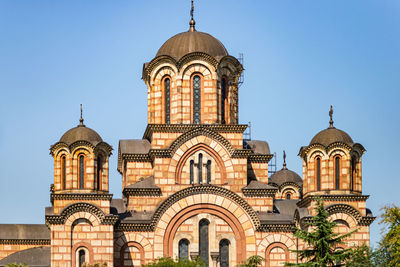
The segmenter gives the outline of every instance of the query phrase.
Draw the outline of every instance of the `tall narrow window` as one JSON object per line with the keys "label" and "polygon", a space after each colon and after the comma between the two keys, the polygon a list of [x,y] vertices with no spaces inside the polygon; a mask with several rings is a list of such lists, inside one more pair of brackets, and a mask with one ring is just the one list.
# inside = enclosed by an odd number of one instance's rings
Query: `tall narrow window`
{"label": "tall narrow window", "polygon": [[81,155],[79,157],[79,188],[82,189],[84,188],[84,157],[85,156]]}
{"label": "tall narrow window", "polygon": [[78,255],[79,263],[79,267],[82,267],[85,262],[85,251],[84,249],[80,249]]}
{"label": "tall narrow window", "polygon": [[201,122],[201,80],[200,76],[197,75],[193,77],[193,123],[198,124],[202,123]]}
{"label": "tall narrow window", "polygon": [[291,198],[291,194],[289,193],[286,194],[286,199],[290,200]]}
{"label": "tall narrow window", "polygon": [[225,113],[225,109],[226,93],[226,81],[224,77],[221,82],[221,123],[224,124],[226,123]]}
{"label": "tall narrow window", "polygon": [[201,259],[202,259],[206,266],[208,266],[209,260],[209,238],[208,234],[209,230],[208,231],[209,225],[209,221],[205,219],[202,219],[199,223],[199,255]]}
{"label": "tall narrow window", "polygon": [[321,189],[321,159],[318,157],[316,160],[316,174],[317,178],[316,176],[317,182],[317,190],[320,191]]}
{"label": "tall narrow window", "polygon": [[170,79],[168,78],[167,77],[164,81],[165,100],[165,122],[166,124],[170,124]]}
{"label": "tall narrow window", "polygon": [[66,159],[65,155],[61,157],[61,172],[62,178],[61,176],[62,182],[62,189],[66,190]]}
{"label": "tall narrow window", "polygon": [[335,188],[336,190],[340,189],[340,157],[335,157]]}
{"label": "tall narrow window", "polygon": [[351,162],[351,173],[350,186],[350,190],[352,190],[353,191],[355,187],[354,184],[354,179],[356,176],[356,162],[355,157],[352,157]]}
{"label": "tall narrow window", "polygon": [[202,164],[203,166],[202,162],[203,156],[200,152],[199,156],[198,167],[198,181],[199,179],[198,183],[201,184],[202,184]]}
{"label": "tall narrow window", "polygon": [[194,160],[191,160],[190,163],[190,184],[194,184]]}
{"label": "tall narrow window", "polygon": [[210,184],[211,182],[211,160],[208,160],[207,163],[206,167],[207,175],[207,184]]}
{"label": "tall narrow window", "polygon": [[181,240],[180,240],[178,245],[179,249],[179,259],[188,259],[189,253],[189,241],[187,239],[183,239]]}
{"label": "tall narrow window", "polygon": [[229,267],[229,247],[230,243],[229,240],[225,239],[222,239],[219,244],[220,265],[220,267]]}
{"label": "tall narrow window", "polygon": [[103,173],[102,166],[103,166],[102,157],[100,156],[98,156],[97,161],[97,177],[96,182],[97,186],[97,190],[101,190],[102,176],[102,171]]}

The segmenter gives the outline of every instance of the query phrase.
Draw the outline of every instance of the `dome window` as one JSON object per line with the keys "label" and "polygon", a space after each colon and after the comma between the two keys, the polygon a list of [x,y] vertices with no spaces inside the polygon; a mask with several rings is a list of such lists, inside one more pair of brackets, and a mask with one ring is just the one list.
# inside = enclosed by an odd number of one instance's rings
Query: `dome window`
{"label": "dome window", "polygon": [[166,124],[170,124],[170,78],[168,77],[164,79],[164,88],[165,106],[165,122]]}
{"label": "dome window", "polygon": [[318,157],[316,159],[316,186],[318,191],[322,190],[321,189],[321,159],[322,158]]}
{"label": "dome window", "polygon": [[61,175],[62,185],[62,189],[66,190],[66,157],[64,154],[61,158]]}
{"label": "dome window", "polygon": [[85,158],[84,155],[80,155],[79,158],[79,189],[84,189],[84,172],[85,174],[84,165],[85,165],[84,162]]}
{"label": "dome window", "polygon": [[340,189],[340,157],[338,156],[334,158],[335,160],[335,189],[338,190]]}

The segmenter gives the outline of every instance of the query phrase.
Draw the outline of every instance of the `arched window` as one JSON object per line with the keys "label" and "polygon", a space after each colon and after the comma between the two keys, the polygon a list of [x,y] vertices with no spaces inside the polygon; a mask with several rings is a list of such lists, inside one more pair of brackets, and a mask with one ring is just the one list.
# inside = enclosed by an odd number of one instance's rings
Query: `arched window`
{"label": "arched window", "polygon": [[202,164],[203,166],[202,162],[203,156],[200,152],[199,156],[198,167],[198,174],[199,184],[202,184]]}
{"label": "arched window", "polygon": [[336,190],[340,189],[340,157],[336,156],[338,157],[335,157],[335,188]]}
{"label": "arched window", "polygon": [[211,160],[208,160],[207,163],[206,167],[207,175],[207,184],[210,184],[211,182]]}
{"label": "arched window", "polygon": [[79,188],[82,189],[84,188],[84,175],[85,171],[84,167],[85,167],[84,160],[84,158],[85,160],[84,155],[80,155],[79,158]]}
{"label": "arched window", "polygon": [[97,177],[96,182],[97,186],[97,190],[101,190],[102,179],[103,169],[103,164],[102,157],[99,155],[97,159]]}
{"label": "arched window", "polygon": [[291,198],[291,194],[289,193],[286,194],[286,199],[290,200]]}
{"label": "arched window", "polygon": [[66,157],[64,154],[61,158],[61,172],[62,178],[61,176],[62,184],[62,189],[66,190]]}
{"label": "arched window", "polygon": [[89,256],[89,252],[86,247],[80,247],[76,250],[75,263],[76,263],[75,266],[80,267],[81,267],[85,264],[83,263],[88,263],[89,259],[88,261]]}
{"label": "arched window", "polygon": [[189,241],[186,239],[181,239],[179,242],[178,246],[179,248],[179,259],[188,259],[189,255]]}
{"label": "arched window", "polygon": [[79,257],[78,255],[79,259],[79,267],[82,267],[85,261],[85,250],[81,249],[80,251],[79,249]]}
{"label": "arched window", "polygon": [[352,157],[351,160],[351,170],[350,177],[351,175],[350,180],[350,190],[352,190],[353,191],[355,187],[354,184],[354,179],[356,176],[356,161],[355,157]]}
{"label": "arched window", "polygon": [[230,243],[229,240],[225,239],[222,239],[219,244],[220,265],[220,267],[229,267],[229,247]]}
{"label": "arched window", "polygon": [[317,190],[320,191],[321,189],[321,159],[322,158],[318,157],[316,159],[316,178]]}
{"label": "arched window", "polygon": [[199,254],[200,258],[204,261],[205,265],[208,266],[209,260],[209,233],[208,235],[209,229],[208,231],[209,225],[209,221],[206,219],[202,219],[199,223]]}
{"label": "arched window", "polygon": [[197,75],[193,77],[193,123],[198,124],[202,123],[201,122],[201,79],[199,75]]}
{"label": "arched window", "polygon": [[226,123],[225,113],[226,91],[226,81],[224,77],[221,82],[221,123],[224,124]]}
{"label": "arched window", "polygon": [[164,81],[164,90],[165,108],[165,122],[166,124],[170,124],[170,80],[169,78],[165,78]]}
{"label": "arched window", "polygon": [[191,160],[190,163],[190,184],[194,184],[194,160]]}

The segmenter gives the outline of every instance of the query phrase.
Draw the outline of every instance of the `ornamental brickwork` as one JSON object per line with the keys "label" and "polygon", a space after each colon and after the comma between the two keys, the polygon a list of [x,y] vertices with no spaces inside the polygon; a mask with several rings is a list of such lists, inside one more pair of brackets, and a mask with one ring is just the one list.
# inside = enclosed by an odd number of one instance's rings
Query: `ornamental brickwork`
{"label": "ornamental brickwork", "polygon": [[272,156],[267,141],[244,140],[243,134],[247,126],[238,124],[238,98],[239,80],[243,67],[237,59],[229,55],[223,44],[209,34],[197,32],[192,18],[189,31],[173,36],[160,49],[155,58],[143,66],[143,77],[148,93],[148,124],[142,139],[119,140],[117,170],[121,174],[123,199],[115,199],[109,192],[109,159],[112,149],[95,131],[85,126],[82,117],[78,126],[68,131],[50,149],[54,162],[54,183],[51,187],[51,206],[46,209],[45,224],[34,230],[32,226],[0,226],[8,231],[0,231],[0,266],[16,257],[23,258],[33,254],[46,262],[39,266],[70,267],[81,267],[83,263],[106,263],[109,267],[139,266],[161,257],[190,258],[201,257],[208,266],[218,267],[235,266],[254,254],[266,258],[265,266],[283,266],[285,262],[298,262],[295,250],[304,248],[304,244],[293,236],[293,226],[306,227],[305,222],[310,221],[315,214],[316,195],[322,197],[331,220],[337,223],[336,232],[345,233],[357,229],[346,241],[342,248],[369,243],[369,226],[375,219],[366,207],[367,196],[362,194],[361,159],[365,149],[344,132],[333,127],[332,110],[330,127],[317,134],[308,146],[301,147],[299,155],[303,160],[303,178],[286,168],[286,162],[281,170],[269,177],[268,163]]}

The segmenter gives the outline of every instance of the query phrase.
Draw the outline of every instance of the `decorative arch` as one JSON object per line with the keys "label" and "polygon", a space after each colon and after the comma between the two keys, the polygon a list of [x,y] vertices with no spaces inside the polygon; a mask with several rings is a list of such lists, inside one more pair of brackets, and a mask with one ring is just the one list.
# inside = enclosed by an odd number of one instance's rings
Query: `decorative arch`
{"label": "decorative arch", "polygon": [[360,212],[355,208],[349,205],[345,204],[334,204],[326,207],[327,212],[331,215],[337,213],[343,213],[349,215],[354,218],[357,222],[358,224],[362,218],[362,216]]}
{"label": "decorative arch", "polygon": [[212,156],[219,168],[221,172],[221,177],[222,181],[226,181],[226,169],[223,161],[219,154],[208,146],[204,144],[197,144],[191,148],[186,151],[181,157],[178,162],[175,173],[175,181],[180,184],[182,183],[181,178],[182,170],[185,164],[189,158],[192,154],[198,152],[196,151],[202,150]]}
{"label": "decorative arch", "polygon": [[202,52],[193,52],[187,54],[180,59],[177,63],[177,66],[178,64],[180,70],[180,74],[182,74],[182,76],[194,61],[203,64],[211,73],[211,70],[215,71],[216,67],[217,69],[218,62],[215,58],[206,53]]}
{"label": "decorative arch", "polygon": [[286,244],[287,248],[290,250],[294,250],[296,249],[296,245],[294,241],[294,237],[287,234],[281,233],[277,234],[275,233],[272,233],[268,234],[258,243],[257,247],[257,255],[261,255],[265,253],[267,249],[271,244],[278,243]]}
{"label": "decorative arch", "polygon": [[75,255],[77,250],[82,247],[88,250],[89,252],[89,264],[93,264],[93,257],[94,255],[92,246],[89,243],[85,242],[79,242],[75,244],[74,244],[71,251],[72,262],[72,266],[74,267],[78,267],[76,261],[76,257]]}
{"label": "decorative arch", "polygon": [[235,193],[225,188],[217,186],[211,185],[199,185],[197,186],[188,187],[173,194],[161,203],[156,210],[153,216],[152,221],[153,227],[157,226],[160,219],[170,207],[178,205],[179,206],[178,202],[183,201],[185,198],[201,194],[207,194],[214,195],[211,200],[207,198],[208,199],[201,199],[201,203],[208,203],[220,205],[224,203],[217,203],[217,197],[221,197],[218,199],[222,202],[224,197],[229,200],[242,209],[247,213],[251,220],[253,224],[255,229],[260,225],[260,221],[257,214],[251,206],[245,200]]}
{"label": "decorative arch", "polygon": [[124,257],[125,249],[127,249],[129,247],[134,247],[138,249],[140,254],[140,263],[142,266],[145,262],[145,251],[143,247],[140,243],[134,241],[130,241],[126,243],[120,248],[120,264],[119,266],[123,267],[125,266],[124,261]]}
{"label": "decorative arch", "polygon": [[171,152],[172,157],[176,152],[183,144],[192,139],[198,136],[204,136],[214,140],[218,142],[221,146],[227,150],[230,155],[234,152],[234,148],[230,142],[224,137],[220,134],[207,128],[200,125],[196,128],[185,133],[181,135],[175,140],[170,145],[169,149]]}
{"label": "decorative arch", "polygon": [[284,261],[290,260],[290,256],[288,248],[284,243],[279,242],[275,242],[271,244],[267,247],[267,248],[265,252],[265,261],[266,267],[270,267],[270,261],[269,256],[271,252],[274,248],[279,248],[283,250],[285,254],[285,259]]}
{"label": "decorative arch", "polygon": [[82,203],[75,203],[70,205],[66,207],[61,211],[60,216],[62,219],[63,224],[65,224],[69,226],[71,226],[75,220],[83,217],[90,221],[93,226],[95,226],[99,225],[102,220],[104,220],[105,216],[104,212],[98,207],[92,204],[86,203],[80,202]]}
{"label": "decorative arch", "polygon": [[126,244],[131,242],[140,244],[142,247],[144,252],[152,254],[153,253],[153,249],[152,245],[148,239],[142,235],[138,233],[131,232],[127,232],[123,233],[121,232],[119,237],[118,237],[114,243],[115,252],[121,252],[121,248]]}
{"label": "decorative arch", "polygon": [[245,231],[243,228],[241,223],[236,216],[229,211],[222,207],[216,205],[206,204],[196,204],[198,205],[189,206],[183,209],[176,214],[170,221],[163,232],[164,232],[162,244],[163,246],[163,253],[168,256],[172,256],[173,250],[173,240],[179,226],[186,220],[191,217],[201,213],[205,213],[217,216],[224,220],[232,229],[237,243],[237,257],[238,261],[244,261],[246,258],[246,238]]}

